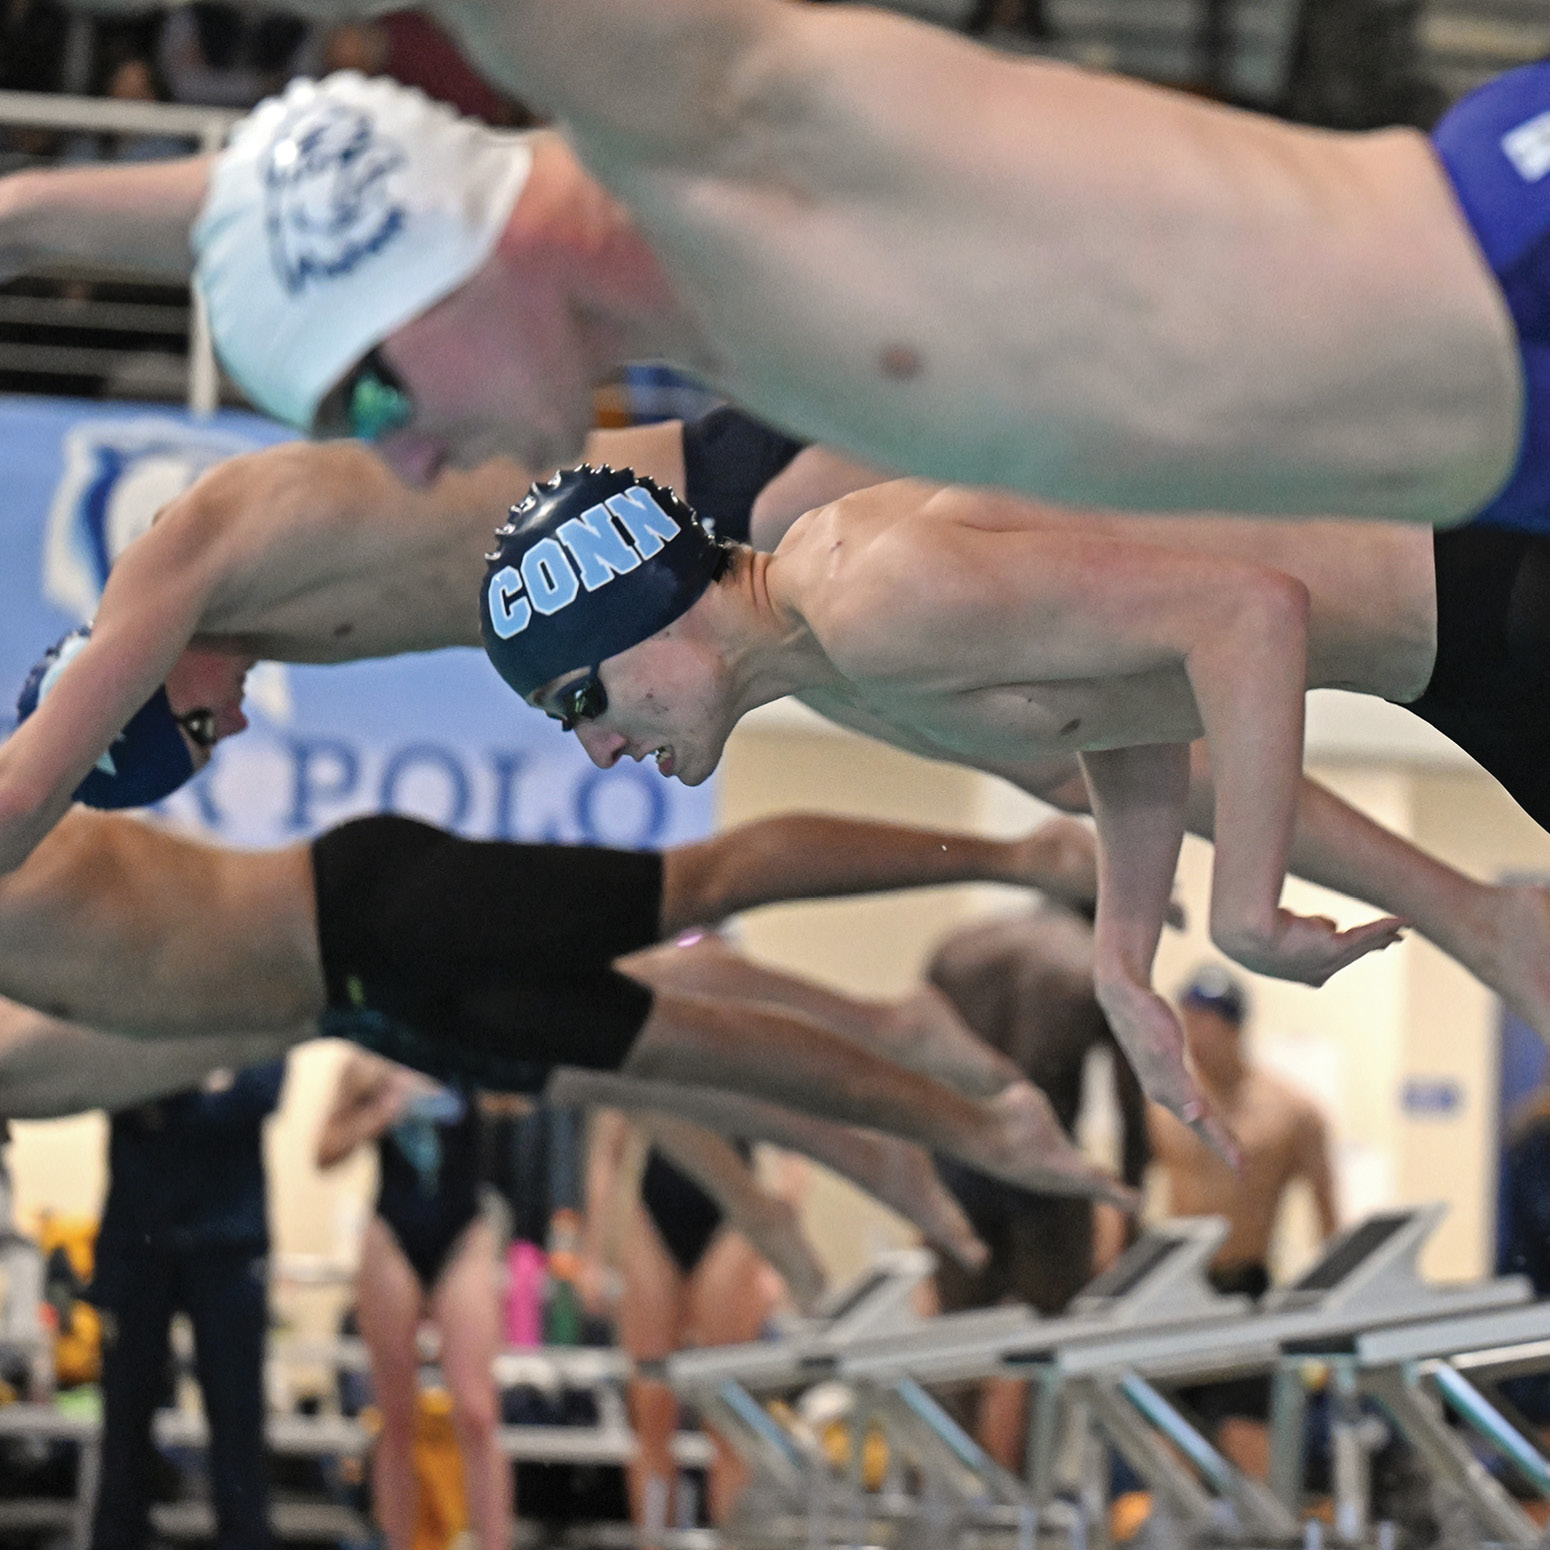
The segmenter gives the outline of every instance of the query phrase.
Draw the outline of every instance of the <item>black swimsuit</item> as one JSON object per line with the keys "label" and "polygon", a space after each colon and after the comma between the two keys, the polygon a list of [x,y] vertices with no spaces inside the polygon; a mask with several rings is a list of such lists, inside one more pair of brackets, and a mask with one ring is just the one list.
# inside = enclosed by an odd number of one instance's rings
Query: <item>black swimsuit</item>
{"label": "black swimsuit", "polygon": [[375,1209],[400,1246],[427,1294],[433,1290],[467,1229],[478,1218],[482,1129],[477,1102],[470,1095],[456,1094],[463,1107],[459,1117],[449,1120],[427,1119],[412,1112],[378,1138],[379,1182]]}
{"label": "black swimsuit", "polygon": [[654,944],[659,938],[662,864],[658,854],[591,847],[466,840],[410,818],[379,814],[345,823],[312,843],[319,949],[329,999],[322,1031],[349,1039],[446,1082],[503,1091],[537,1092],[558,1063],[613,1071],[626,1061],[652,1006],[651,992],[612,968],[613,959]]}
{"label": "black swimsuit", "polygon": [[1433,535],[1437,604],[1437,653],[1431,679],[1420,697],[1405,707],[1440,730],[1490,772],[1543,828],[1550,829],[1550,538],[1471,525]]}
{"label": "black swimsuit", "polygon": [[[640,1199],[665,1247],[684,1276],[693,1275],[726,1218],[719,1205],[700,1185],[653,1148],[649,1151],[640,1184]],[[751,1149],[745,1141],[733,1143],[745,1162],[751,1158]]]}

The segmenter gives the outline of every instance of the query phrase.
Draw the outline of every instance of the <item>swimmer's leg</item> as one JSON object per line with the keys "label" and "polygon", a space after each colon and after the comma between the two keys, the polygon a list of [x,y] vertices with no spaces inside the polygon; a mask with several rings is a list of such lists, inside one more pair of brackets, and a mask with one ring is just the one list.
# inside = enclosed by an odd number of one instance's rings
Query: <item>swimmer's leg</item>
{"label": "swimmer's leg", "polygon": [[645,1081],[616,1074],[565,1068],[556,1073],[545,1093],[553,1102],[605,1104],[614,1107],[674,1114],[729,1136],[768,1142],[802,1154],[843,1175],[921,1229],[927,1239],[971,1270],[983,1264],[988,1254],[954,1195],[944,1186],[924,1148],[894,1136],[842,1126],[760,1099],[704,1087],[683,1087]]}
{"label": "swimmer's leg", "polygon": [[941,993],[926,985],[896,1003],[873,1002],[841,994],[811,981],[761,966],[740,955],[722,938],[711,932],[687,933],[673,943],[622,959],[618,966],[656,989],[727,1000],[766,1004],[795,1013],[906,1068],[934,1078],[970,1096],[990,1097],[1022,1077],[1018,1067],[971,1032]]}
{"label": "swimmer's leg", "polygon": [[998,1178],[1033,1190],[1112,1199],[1131,1207],[1132,1193],[1090,1164],[1065,1136],[1043,1094],[1026,1082],[1015,1083],[989,1099],[974,1099],[885,1060],[810,1022],[760,1005],[721,1002],[669,992],[655,995],[650,1013],[620,1070],[648,1080],[740,1090],[843,1123],[887,1131],[946,1152]]}
{"label": "swimmer's leg", "polygon": [[810,1312],[824,1293],[826,1279],[823,1267],[804,1233],[792,1203],[765,1188],[748,1162],[719,1133],[668,1115],[642,1112],[636,1115],[637,1124],[654,1146],[684,1173],[695,1181],[721,1208],[730,1223],[780,1273],[799,1309]]}

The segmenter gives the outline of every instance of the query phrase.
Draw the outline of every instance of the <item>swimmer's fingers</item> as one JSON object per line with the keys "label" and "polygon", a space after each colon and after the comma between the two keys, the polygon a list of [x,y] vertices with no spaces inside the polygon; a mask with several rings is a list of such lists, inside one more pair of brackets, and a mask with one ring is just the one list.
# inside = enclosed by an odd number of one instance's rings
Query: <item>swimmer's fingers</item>
{"label": "swimmer's fingers", "polygon": [[1267,936],[1228,939],[1220,934],[1218,940],[1236,961],[1255,972],[1319,987],[1332,975],[1370,952],[1381,951],[1401,940],[1410,922],[1386,916],[1342,932],[1329,917],[1304,917],[1281,910],[1273,931]]}
{"label": "swimmer's fingers", "polygon": [[1207,1147],[1236,1171],[1241,1164],[1241,1152],[1232,1134],[1214,1112],[1202,1103],[1186,1103],[1177,1116],[1188,1126]]}
{"label": "swimmer's fingers", "polygon": [[1235,1143],[1200,1091],[1187,1064],[1182,1027],[1169,1004],[1148,987],[1127,982],[1102,984],[1098,996],[1111,1027],[1147,1098],[1160,1105],[1196,1133],[1214,1152],[1235,1167],[1238,1155]]}
{"label": "swimmer's fingers", "polygon": [[929,1243],[945,1252],[963,1269],[973,1272],[983,1269],[990,1261],[990,1250],[974,1229],[966,1215],[961,1213],[963,1219],[949,1230],[945,1224],[939,1224],[936,1230],[926,1234]]}

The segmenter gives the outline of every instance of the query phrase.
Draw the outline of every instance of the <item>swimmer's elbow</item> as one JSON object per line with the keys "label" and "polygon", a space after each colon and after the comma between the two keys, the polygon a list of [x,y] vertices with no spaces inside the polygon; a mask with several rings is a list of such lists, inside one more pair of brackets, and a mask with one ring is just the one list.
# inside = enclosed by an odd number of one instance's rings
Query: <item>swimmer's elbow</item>
{"label": "swimmer's elbow", "polygon": [[1257,647],[1256,655],[1267,653],[1275,655],[1293,651],[1305,655],[1309,631],[1312,597],[1303,582],[1283,572],[1265,569],[1253,571],[1233,592],[1228,605],[1231,616],[1230,634],[1239,640]]}

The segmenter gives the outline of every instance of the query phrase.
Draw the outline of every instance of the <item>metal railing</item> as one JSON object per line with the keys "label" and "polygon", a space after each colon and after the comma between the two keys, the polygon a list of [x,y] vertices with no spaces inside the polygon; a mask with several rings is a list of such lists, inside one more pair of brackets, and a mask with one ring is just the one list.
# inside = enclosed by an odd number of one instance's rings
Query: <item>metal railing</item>
{"label": "metal railing", "polygon": [[[115,301],[83,296],[41,296],[0,293],[0,325],[24,325],[44,337],[24,343],[0,341],[0,370],[24,371],[44,376],[107,375],[133,357],[133,349],[50,340],[48,332],[105,331],[128,336],[182,332],[187,340],[185,398],[191,412],[209,415],[220,402],[221,383],[204,310],[193,290],[182,307],[158,301]],[[232,110],[47,94],[0,91],[0,129],[44,130],[66,135],[112,134],[156,137],[186,142],[191,155],[217,151],[231,125],[243,115]],[[48,276],[69,281],[135,280],[133,272],[51,264]]]}

